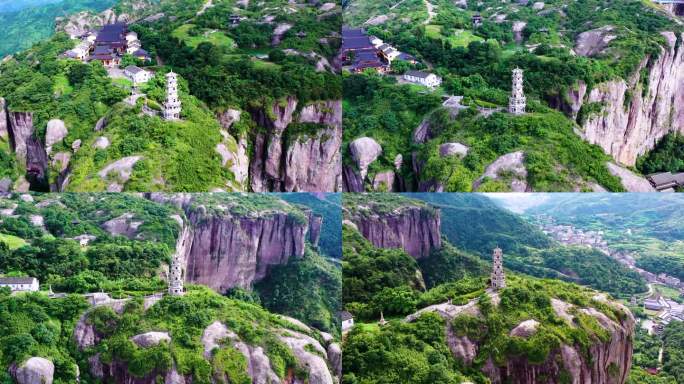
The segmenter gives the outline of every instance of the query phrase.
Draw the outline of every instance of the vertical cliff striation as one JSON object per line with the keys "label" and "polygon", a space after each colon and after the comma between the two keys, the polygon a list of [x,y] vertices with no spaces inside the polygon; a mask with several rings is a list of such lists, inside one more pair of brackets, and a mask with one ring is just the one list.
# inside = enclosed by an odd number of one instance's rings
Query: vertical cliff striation
{"label": "vertical cliff striation", "polygon": [[586,351],[579,345],[571,345],[563,344],[557,349],[551,351],[545,361],[540,364],[533,364],[523,356],[510,358],[503,364],[495,364],[491,359],[486,363],[483,370],[494,383],[531,384],[538,382],[539,378],[544,377],[551,382],[566,382],[570,384],[625,384],[631,367],[633,348],[633,338],[635,327],[635,320],[631,313],[625,308],[623,317],[616,320],[593,308],[580,308],[578,312],[597,320],[601,328],[608,333],[607,341],[595,340]]}
{"label": "vertical cliff striation", "polygon": [[[184,278],[186,282],[205,285],[219,292],[223,293],[234,287],[247,288],[266,277],[271,266],[286,264],[292,257],[299,258],[303,257],[307,240],[315,245],[320,235],[322,218],[309,211],[296,208],[274,198],[256,197],[251,201],[246,197],[234,194],[226,195],[225,202],[219,194],[215,201],[199,201],[200,197],[192,194],[171,194],[151,193],[145,196],[152,201],[175,206],[184,210],[185,218],[178,216],[173,217],[181,227],[176,245],[176,252],[184,266]],[[264,208],[249,208],[246,213],[240,204],[255,205],[272,203],[272,207]]]}
{"label": "vertical cliff striation", "polygon": [[[255,135],[253,143],[253,155],[249,167],[251,188],[254,192],[275,191],[289,192],[298,191],[336,191],[341,189],[341,175],[342,107],[339,100],[317,102],[305,106],[298,112],[298,99],[288,96],[284,101],[275,103],[268,108],[260,108],[251,111],[252,117],[262,130]],[[303,133],[293,132],[295,127],[304,124],[315,124],[324,127],[314,132]]]}
{"label": "vertical cliff striation", "polygon": [[[635,164],[637,157],[651,150],[659,140],[669,132],[675,131],[684,132],[684,56],[683,35],[678,36],[672,32],[663,32],[667,45],[661,48],[660,54],[656,57],[647,57],[642,60],[633,76],[626,80],[620,79],[599,84],[589,91],[583,82],[567,94],[561,109],[573,117],[577,117],[581,110],[588,111],[600,106],[600,111],[593,113],[586,113],[579,122],[581,126],[580,135],[589,142],[600,146],[619,163],[630,166]],[[648,76],[639,76],[642,72]]]}
{"label": "vertical cliff striation", "polygon": [[408,205],[400,207],[390,212],[384,213],[370,213],[359,211],[351,214],[349,218],[356,226],[361,234],[376,247],[383,248],[402,248],[413,257],[417,259],[429,256],[432,249],[441,249],[440,224],[440,211],[432,208]]}
{"label": "vertical cliff striation", "polygon": [[303,257],[308,224],[299,222],[287,213],[275,213],[260,217],[241,217],[230,214],[206,214],[202,209],[192,211],[188,214],[193,233],[190,245],[185,256],[186,262],[186,282],[206,285],[219,292],[224,292],[233,287],[251,288],[252,283],[259,281],[265,277],[270,266],[286,264],[290,257]]}

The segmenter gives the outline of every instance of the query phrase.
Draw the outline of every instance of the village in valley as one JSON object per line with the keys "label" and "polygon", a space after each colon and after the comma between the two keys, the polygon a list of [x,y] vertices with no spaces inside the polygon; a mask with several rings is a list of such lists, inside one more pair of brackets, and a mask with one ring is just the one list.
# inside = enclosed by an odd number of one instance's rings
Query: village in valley
{"label": "village in valley", "polygon": [[[638,252],[634,251],[617,250],[611,247],[602,230],[584,230],[568,224],[558,224],[549,216],[539,216],[534,219],[545,234],[562,244],[574,246],[582,246],[595,249],[614,259],[621,264],[637,273],[646,280],[649,289],[647,293],[642,295],[635,295],[629,298],[628,304],[634,307],[642,307],[647,318],[641,321],[641,327],[651,334],[658,334],[663,331],[664,327],[672,321],[684,321],[684,283],[679,278],[662,273],[653,273],[637,266]],[[628,234],[632,234],[628,228]]]}

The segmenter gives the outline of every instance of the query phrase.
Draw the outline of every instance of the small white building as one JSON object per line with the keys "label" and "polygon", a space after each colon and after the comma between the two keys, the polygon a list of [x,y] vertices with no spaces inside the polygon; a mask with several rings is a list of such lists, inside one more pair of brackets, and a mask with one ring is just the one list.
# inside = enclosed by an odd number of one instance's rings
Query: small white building
{"label": "small white building", "polygon": [[384,41],[381,39],[375,36],[370,36],[369,38],[371,43],[374,47],[378,48],[384,44]]}
{"label": "small white building", "polygon": [[387,61],[391,62],[395,59],[401,55],[401,52],[396,49],[392,46],[388,44],[383,44],[376,48],[379,49],[387,60]]}
{"label": "small white building", "polygon": [[85,39],[90,45],[94,44],[98,36],[96,32],[89,32]]}
{"label": "small white building", "polygon": [[39,282],[37,278],[33,277],[0,277],[0,287],[9,287],[12,292],[35,292],[39,290]]}
{"label": "small white building", "polygon": [[139,40],[135,40],[130,42],[127,44],[126,52],[129,54],[133,54],[140,49],[141,49],[142,46]]}
{"label": "small white building", "polygon": [[644,305],[645,309],[650,310],[659,311],[663,309],[664,307],[663,302],[662,304],[660,300],[654,299],[648,299],[644,300]]}
{"label": "small white building", "polygon": [[354,321],[353,317],[351,313],[347,311],[342,311],[340,312],[340,316],[342,323],[342,332],[345,332],[351,329],[354,325]]}
{"label": "small white building", "polygon": [[124,71],[125,75],[132,81],[134,85],[142,84],[148,82],[152,76],[151,72],[145,70],[139,67],[133,65],[129,65],[131,66],[126,67]]}
{"label": "small white building", "polygon": [[434,74],[420,71],[411,70],[404,73],[404,79],[409,82],[422,85],[429,87],[436,87],[440,86],[442,82],[442,78]]}

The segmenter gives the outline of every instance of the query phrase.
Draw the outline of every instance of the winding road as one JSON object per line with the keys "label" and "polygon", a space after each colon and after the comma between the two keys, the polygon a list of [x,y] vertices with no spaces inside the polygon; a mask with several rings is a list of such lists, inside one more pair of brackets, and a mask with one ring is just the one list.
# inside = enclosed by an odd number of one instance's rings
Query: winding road
{"label": "winding road", "polygon": [[428,14],[428,17],[424,24],[430,24],[433,19],[436,15],[436,12],[434,12],[434,8],[435,8],[433,4],[428,1],[430,0],[424,0],[424,2],[426,6]]}

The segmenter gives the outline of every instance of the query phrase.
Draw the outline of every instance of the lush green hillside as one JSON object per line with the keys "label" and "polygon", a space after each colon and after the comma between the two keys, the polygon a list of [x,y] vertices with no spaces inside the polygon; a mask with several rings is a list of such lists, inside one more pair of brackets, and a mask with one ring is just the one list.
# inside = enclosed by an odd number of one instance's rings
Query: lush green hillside
{"label": "lush green hillside", "polygon": [[[179,212],[175,209],[126,194],[100,195],[76,194],[48,195],[35,195],[35,202],[25,202],[18,198],[0,201],[4,207],[16,206],[14,218],[4,218],[0,224],[0,233],[16,236],[27,242],[25,246],[13,249],[0,241],[0,273],[19,273],[37,277],[45,287],[51,284],[56,291],[85,293],[105,289],[110,292],[142,291],[149,292],[163,289],[166,284],[157,277],[160,266],[169,262],[180,227],[169,215]],[[131,240],[123,236],[114,236],[102,228],[102,223],[126,214],[132,214],[142,223],[136,232],[141,236]],[[97,237],[87,248],[81,247],[73,237],[86,234]],[[31,223],[31,217],[43,217],[44,229]]]}
{"label": "lush green hillside", "polygon": [[48,356],[53,359],[55,366],[55,384],[66,384],[75,382],[78,361],[69,347],[72,343],[73,337],[73,330],[77,320],[88,307],[86,300],[82,297],[74,295],[58,299],[49,299],[44,295],[35,294],[28,296],[10,296],[4,287],[0,292],[0,316],[3,326],[0,331],[0,382],[7,383],[14,383],[8,372],[7,368],[14,362],[20,362],[31,356]]}
{"label": "lush green hillside", "polygon": [[[168,370],[173,366],[181,373],[192,376],[195,383],[210,383],[213,375],[225,374],[232,383],[251,383],[247,369],[247,362],[241,353],[232,347],[216,349],[214,359],[208,360],[203,357],[204,349],[200,339],[205,328],[215,321],[225,323],[246,343],[263,348],[273,370],[281,377],[291,374],[301,376],[304,369],[299,366],[293,354],[276,335],[275,329],[289,329],[316,337],[321,336],[283,320],[255,305],[223,297],[205,288],[191,287],[184,297],[166,297],[148,310],[144,310],[142,298],[127,302],[124,313],[117,313],[109,306],[101,306],[88,313],[89,322],[103,339],[98,344],[83,351],[73,348],[73,333],[76,322],[89,306],[83,298],[75,295],[59,299],[50,299],[40,294],[9,296],[4,290],[0,290],[0,319],[4,325],[0,332],[0,382],[13,383],[6,370],[13,362],[21,362],[32,356],[46,357],[55,364],[54,384],[75,383],[79,370],[81,381],[100,382],[91,376],[88,357],[98,353],[104,364],[117,360],[132,376],[139,377]],[[142,349],[130,341],[131,336],[150,331],[169,331],[173,341]]]}
{"label": "lush green hillside", "polygon": [[[521,150],[526,152],[525,165],[528,171],[528,183],[535,191],[561,191],[579,189],[590,190],[588,182],[596,182],[612,190],[622,191],[619,180],[608,172],[605,164],[609,159],[600,148],[581,141],[573,131],[574,124],[561,114],[539,103],[528,104],[532,113],[521,117],[511,117],[497,112],[488,118],[483,118],[477,110],[477,102],[473,100],[471,108],[460,112],[454,120],[442,106],[440,93],[426,94],[425,90],[409,85],[398,85],[393,78],[366,73],[364,74],[344,75],[345,121],[344,142],[349,143],[357,138],[367,136],[376,140],[383,148],[382,155],[371,166],[369,171],[370,179],[378,172],[393,169],[395,157],[399,154],[410,160],[412,152],[417,151],[425,166],[417,175],[408,161],[399,171],[407,183],[406,191],[417,190],[418,182],[436,180],[444,186],[445,191],[468,192],[487,166],[502,155]],[[474,94],[494,95],[488,100],[496,100],[495,105],[491,101],[478,103],[488,108],[507,102],[508,93],[488,88],[479,74],[455,80],[467,84]],[[454,156],[441,157],[438,146],[450,142],[459,142],[471,148],[462,160]],[[473,48],[472,56],[480,57],[483,62],[500,62],[500,50],[483,44]],[[431,130],[436,137],[422,145],[413,142],[413,133],[424,119],[430,122]],[[509,190],[505,182],[492,180],[480,186],[479,191],[501,192]],[[463,89],[456,88],[446,93],[463,94]],[[346,155],[345,160],[351,164],[351,155]]]}
{"label": "lush green hillside", "polygon": [[[273,194],[228,194],[194,195],[185,208],[149,200],[139,194],[72,194],[10,195],[0,200],[0,209],[11,214],[0,219],[0,276],[33,276],[40,279],[41,292],[10,296],[7,289],[0,290],[0,382],[9,383],[8,368],[12,363],[21,363],[29,357],[44,357],[55,363],[55,384],[73,384],[79,364],[81,381],[97,383],[90,373],[88,357],[98,354],[104,364],[124,364],[124,371],[136,377],[160,373],[175,367],[181,374],[193,376],[193,383],[211,383],[210,377],[223,373],[234,383],[251,383],[245,358],[228,343],[206,359],[200,338],[205,328],[215,321],[223,322],[245,343],[263,349],[274,372],[282,379],[288,376],[306,377],[308,368],[298,363],[291,349],[279,337],[291,330],[302,333],[325,345],[318,331],[309,330],[275,315],[276,313],[293,317],[308,325],[337,336],[339,331],[335,314],[340,310],[341,270],[307,246],[302,258],[291,257],[289,264],[269,267],[266,278],[254,285],[254,290],[232,289],[225,297],[204,287],[189,285],[184,297],[166,297],[150,308],[143,305],[143,296],[166,291],[167,283],[163,279],[180,231],[179,218],[186,218],[186,211],[202,210],[207,215],[229,212],[236,217],[267,217],[276,213],[285,213],[297,223],[306,220],[305,211]],[[73,347],[75,321],[90,307],[81,294],[103,291],[115,298],[129,300],[120,311],[105,305],[89,312],[87,324],[92,325],[99,336],[97,344],[82,351]],[[170,332],[173,341],[150,348],[139,347],[130,341],[131,336],[153,330]],[[309,198],[314,210],[336,216],[329,205],[339,204],[339,196],[316,202],[319,198],[309,195],[298,200],[303,206]],[[64,298],[47,298],[48,288],[57,292],[70,294]],[[80,235],[92,235],[87,245],[79,244]],[[166,195],[169,201],[183,196]]]}
{"label": "lush green hillside", "polygon": [[553,217],[559,224],[570,224],[586,230],[601,230],[612,249],[628,252],[633,252],[637,260],[637,266],[656,273],[666,273],[684,279],[684,262],[682,256],[684,249],[684,199],[676,194],[647,195],[643,194],[618,194],[599,196],[567,195],[559,195],[553,194],[542,204],[526,210],[527,215],[547,215]]}
{"label": "lush green hillside", "polygon": [[424,201],[435,207],[439,208],[441,212],[442,233],[457,247],[482,254],[487,254],[498,245],[505,246],[507,252],[523,252],[528,248],[543,248],[552,246],[553,241],[538,229],[525,221],[520,216],[501,208],[486,196],[477,194],[446,194],[418,193],[405,195]]}
{"label": "lush green hillside", "polygon": [[320,215],[323,219],[319,242],[319,251],[324,255],[338,260],[342,258],[341,235],[342,218],[341,201],[341,195],[337,194],[319,194],[297,193],[286,193],[284,194],[277,194],[280,198],[291,203],[300,204],[307,207],[312,210],[315,215]]}
{"label": "lush green hillside", "polygon": [[59,16],[65,16],[82,11],[88,11],[99,12],[115,4],[118,0],[38,0],[36,1],[15,1],[7,5],[0,4],[0,32],[4,38],[0,41],[0,57],[26,49],[33,44],[49,37],[54,33],[55,25],[55,18]]}
{"label": "lush green hillside", "polygon": [[444,300],[450,295],[463,289],[459,284],[453,285],[447,284],[469,276],[484,276],[487,272],[486,264],[475,257],[459,250],[447,243],[439,250],[434,250],[430,256],[417,261],[400,249],[386,249],[376,248],[356,230],[344,225],[343,230],[343,245],[344,249],[342,298],[345,308],[357,316],[366,319],[375,319],[382,312],[390,316],[407,314],[422,306]]}
{"label": "lush green hillside", "polygon": [[[601,82],[638,77],[638,87],[627,91],[624,103],[627,108],[634,92],[648,92],[648,67],[636,74],[640,63],[650,56],[650,62],[660,55],[659,50],[666,43],[661,31],[682,32],[681,23],[652,2],[596,0],[530,2],[526,3],[490,1],[468,2],[406,0],[401,2],[350,0],[345,11],[345,24],[364,28],[370,34],[417,58],[421,62],[413,67],[428,70],[444,78],[442,85],[433,91],[397,80],[411,65],[394,63],[390,75],[379,76],[369,73],[345,75],[345,144],[364,136],[373,137],[383,148],[383,153],[370,167],[370,181],[377,172],[393,170],[395,157],[401,153],[405,164],[399,171],[406,183],[406,191],[416,191],[420,182],[438,182],[448,191],[470,191],[486,167],[502,155],[516,151],[525,152],[524,165],[527,169],[527,186],[536,191],[594,190],[598,184],[611,191],[623,191],[620,181],[608,171],[605,163],[611,159],[598,147],[581,140],[581,127],[590,117],[601,113],[606,103],[586,103],[570,114],[568,90],[576,90],[580,82],[587,85],[587,94]],[[524,89],[527,99],[527,115],[512,116],[505,113],[511,88],[511,70],[517,67],[524,70]],[[610,43],[590,55],[577,52],[576,41],[581,32],[610,28]],[[510,191],[511,175],[501,175],[496,179],[486,180],[477,188],[481,191]],[[471,148],[465,157],[440,155],[439,144],[458,142]],[[460,111],[441,108],[442,96],[464,95]],[[422,121],[430,122],[430,134],[426,142],[416,143],[412,134]],[[641,170],[666,170],[662,160],[652,159]],[[410,160],[412,152],[418,152],[422,167],[418,172]],[[474,29],[472,22],[473,15],[481,15],[482,25]],[[670,147],[666,141],[661,147]]]}
{"label": "lush green hillside", "polygon": [[490,260],[492,251],[497,245],[504,250],[504,265],[513,270],[539,277],[552,277],[590,286],[596,289],[609,292],[617,296],[628,295],[645,291],[646,287],[642,278],[636,273],[629,270],[601,252],[582,247],[570,247],[559,245],[522,217],[502,208],[483,195],[471,194],[439,194],[425,193],[408,195],[423,200],[440,209],[442,221],[441,232],[452,243],[459,248],[476,253],[485,260]]}
{"label": "lush green hillside", "polygon": [[[34,191],[60,190],[84,192],[112,190],[137,191],[172,191],[249,190],[248,175],[237,181],[233,167],[239,167],[242,173],[248,173],[248,157],[253,156],[255,136],[269,129],[264,119],[273,117],[268,111],[292,97],[298,100],[297,114],[307,102],[341,99],[341,81],[329,64],[338,48],[339,38],[333,34],[340,29],[340,12],[325,13],[313,6],[296,7],[296,12],[290,12],[286,1],[272,0],[266,4],[246,6],[235,12],[233,0],[214,1],[212,6],[200,12],[205,2],[171,0],[158,3],[120,0],[112,10],[135,17],[162,12],[166,16],[155,21],[139,21],[129,27],[138,34],[144,48],[154,59],[144,65],[156,74],[153,80],[136,90],[142,97],[131,99],[131,82],[105,69],[95,60],[87,64],[59,57],[78,42],[61,33],[15,55],[14,59],[0,64],[0,97],[6,98],[9,111],[32,112],[34,126],[40,139],[44,137],[47,121],[61,119],[68,130],[67,137],[53,146],[52,156],[68,156],[69,183],[61,184],[64,161],[51,161],[46,182],[30,186]],[[172,70],[180,74],[179,90],[182,107],[181,121],[171,123],[160,118],[161,106],[165,99],[165,74]],[[16,188],[26,171],[13,157],[7,140],[0,138],[0,177],[9,176]],[[285,146],[317,132],[324,124],[294,124],[284,139]],[[232,108],[242,117],[228,127],[221,127],[216,116]],[[126,158],[124,168],[131,177],[121,177],[118,171],[101,174],[106,167]],[[280,38],[280,43],[274,44],[277,25],[292,26]],[[237,11],[242,17],[240,25],[232,26],[229,16]],[[72,145],[80,139],[80,150],[72,150]],[[96,140],[106,140],[109,145],[95,145]],[[124,66],[134,62],[125,57]],[[272,21],[261,23],[264,17]]]}
{"label": "lush green hillside", "polygon": [[273,312],[290,316],[299,319],[316,328],[336,335],[340,329],[336,315],[342,307],[340,294],[342,287],[342,277],[340,268],[314,252],[307,250],[303,259],[293,259],[286,265],[276,266],[271,269],[268,276],[262,281],[255,285],[255,291],[260,295],[260,300],[264,307]]}
{"label": "lush green hillside", "polygon": [[[500,301],[496,306],[484,291],[487,284],[485,279],[471,278],[463,279],[452,285],[459,287],[440,299],[442,303],[451,298],[453,305],[462,305],[476,299],[480,315],[464,314],[449,321],[435,313],[424,313],[411,323],[396,319],[381,327],[371,324],[357,324],[348,335],[344,343],[345,359],[344,381],[350,383],[381,383],[385,382],[408,383],[461,383],[467,379],[477,382],[488,382],[481,370],[490,356],[495,362],[503,362],[507,359],[524,358],[532,362],[542,363],[560,344],[575,345],[585,348],[594,343],[604,341],[610,336],[592,316],[578,315],[578,320],[573,326],[560,319],[552,308],[551,299],[559,299],[575,305],[593,307],[613,319],[622,319],[626,316],[620,309],[592,300],[595,292],[578,286],[551,280],[541,280],[508,274],[507,289],[499,293]],[[467,366],[455,358],[447,342],[446,327],[450,327],[456,335],[471,338],[478,346],[472,365]],[[508,331],[522,322],[531,318],[541,322],[538,331],[529,338],[511,337]]]}

